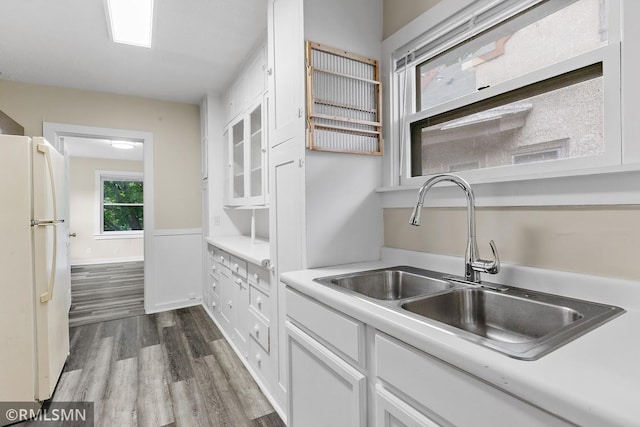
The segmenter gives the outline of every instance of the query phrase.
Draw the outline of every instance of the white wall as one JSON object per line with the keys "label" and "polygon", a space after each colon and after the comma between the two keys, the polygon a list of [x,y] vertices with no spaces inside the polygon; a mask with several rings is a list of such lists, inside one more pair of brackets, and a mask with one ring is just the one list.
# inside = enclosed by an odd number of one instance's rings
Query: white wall
{"label": "white wall", "polygon": [[[382,240],[382,220],[379,196],[374,190],[381,185],[381,157],[374,156],[306,151],[306,194],[307,268],[378,259]],[[381,55],[382,29],[383,25],[382,0],[355,0],[347,2],[339,0],[306,0],[304,4],[305,25],[304,30],[305,39],[378,60]]]}
{"label": "white wall", "polygon": [[112,160],[77,157],[71,157],[70,162],[69,184],[70,192],[70,233],[75,233],[76,237],[70,238],[70,253],[72,265],[94,263],[140,260],[144,259],[144,240],[142,236],[134,238],[116,239],[102,239],[96,238],[96,232],[99,228],[99,192],[96,185],[96,171],[143,172],[143,162],[135,161]]}

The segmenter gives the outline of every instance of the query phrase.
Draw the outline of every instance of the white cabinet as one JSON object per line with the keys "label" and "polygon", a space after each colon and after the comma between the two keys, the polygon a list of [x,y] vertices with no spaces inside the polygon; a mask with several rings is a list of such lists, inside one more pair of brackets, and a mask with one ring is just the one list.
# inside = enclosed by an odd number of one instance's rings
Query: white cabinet
{"label": "white cabinet", "polygon": [[249,206],[264,205],[266,201],[266,193],[267,189],[265,176],[266,166],[266,146],[263,126],[266,120],[263,108],[263,102],[261,101],[232,121],[225,134],[228,144],[229,169],[227,183],[229,184],[227,206]]}
{"label": "white cabinet", "polygon": [[232,255],[230,262],[230,269],[232,273],[232,290],[234,304],[233,311],[233,325],[234,331],[233,338],[238,349],[244,358],[248,358],[248,351],[249,313],[248,309],[249,305],[249,294],[247,280],[247,262]]}
{"label": "white cabinet", "polygon": [[388,391],[379,384],[376,388],[375,404],[376,408],[375,415],[375,427],[438,427],[441,425],[428,418]]}
{"label": "white cabinet", "polygon": [[304,132],[304,99],[305,93],[304,62],[303,1],[297,0],[269,0],[268,9],[268,36],[269,56],[268,66],[270,103],[270,146],[274,147]]}
{"label": "white cabinet", "polygon": [[212,244],[208,244],[207,251],[209,261],[208,284],[204,289],[208,294],[207,308],[240,358],[248,363],[257,380],[276,401],[282,404],[284,399],[277,383],[278,357],[278,349],[270,344],[277,341],[277,312],[276,297],[271,282],[271,271],[240,256],[240,252],[233,251],[233,255]]}
{"label": "white cabinet", "polygon": [[364,345],[365,339],[364,324],[331,309],[297,292],[287,289],[287,309],[286,336],[288,360],[288,426],[367,426],[367,414],[366,375],[361,371],[365,364],[365,354]]}
{"label": "white cabinet", "polygon": [[287,337],[289,360],[289,379],[288,394],[289,408],[287,421],[290,427],[341,427],[366,426],[366,377],[361,373],[292,323],[287,323]]}
{"label": "white cabinet", "polygon": [[376,333],[375,340],[376,377],[384,384],[389,386],[412,399],[431,420],[438,420],[438,424],[480,427],[509,427],[515,425],[526,427],[568,426],[572,424],[503,391],[425,353],[381,333]]}

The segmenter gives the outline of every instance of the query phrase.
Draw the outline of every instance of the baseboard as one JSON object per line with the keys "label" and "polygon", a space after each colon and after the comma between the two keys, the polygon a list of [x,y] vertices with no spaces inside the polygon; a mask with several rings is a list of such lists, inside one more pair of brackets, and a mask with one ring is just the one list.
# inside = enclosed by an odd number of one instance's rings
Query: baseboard
{"label": "baseboard", "polygon": [[120,263],[144,261],[144,257],[129,257],[127,258],[117,258],[95,259],[90,259],[70,260],[70,266],[92,265]]}
{"label": "baseboard", "polygon": [[157,305],[153,306],[155,307],[147,308],[145,305],[145,313],[150,314],[167,311],[195,306],[202,305],[202,299],[198,297],[199,298],[176,301]]}
{"label": "baseboard", "polygon": [[204,303],[202,306],[206,312],[220,331],[224,338],[236,354],[250,374],[274,409],[278,414],[286,426],[287,422],[287,418],[286,414],[277,402],[275,398],[271,393],[268,387],[263,382],[261,378],[245,358],[241,354],[241,353],[234,343],[227,334],[218,321]]}

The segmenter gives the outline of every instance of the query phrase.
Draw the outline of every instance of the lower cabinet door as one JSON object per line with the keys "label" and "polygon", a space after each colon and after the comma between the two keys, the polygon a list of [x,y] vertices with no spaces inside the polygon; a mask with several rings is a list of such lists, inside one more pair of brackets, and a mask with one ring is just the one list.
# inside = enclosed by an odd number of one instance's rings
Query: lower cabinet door
{"label": "lower cabinet door", "polygon": [[288,394],[289,405],[288,422],[289,427],[349,427],[366,426],[366,376],[290,322],[286,322],[288,355],[289,357]]}
{"label": "lower cabinet door", "polygon": [[439,427],[439,424],[431,420],[400,399],[383,388],[379,384],[376,387],[376,427]]}

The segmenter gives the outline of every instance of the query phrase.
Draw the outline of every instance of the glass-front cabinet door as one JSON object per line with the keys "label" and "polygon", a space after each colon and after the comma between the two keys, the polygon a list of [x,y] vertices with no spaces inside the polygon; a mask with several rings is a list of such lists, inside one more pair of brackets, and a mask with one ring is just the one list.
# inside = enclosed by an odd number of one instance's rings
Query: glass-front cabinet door
{"label": "glass-front cabinet door", "polygon": [[263,102],[255,104],[231,123],[227,135],[229,158],[229,195],[227,204],[231,206],[260,206],[266,203],[265,192],[266,170],[264,125]]}

